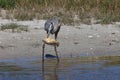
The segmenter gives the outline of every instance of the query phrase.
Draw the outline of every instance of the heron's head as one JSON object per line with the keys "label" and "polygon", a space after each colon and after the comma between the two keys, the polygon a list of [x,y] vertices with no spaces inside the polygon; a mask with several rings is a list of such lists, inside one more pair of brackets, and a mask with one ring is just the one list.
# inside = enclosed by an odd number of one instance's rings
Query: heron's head
{"label": "heron's head", "polygon": [[52,25],[49,26],[54,26],[53,22],[49,23]]}

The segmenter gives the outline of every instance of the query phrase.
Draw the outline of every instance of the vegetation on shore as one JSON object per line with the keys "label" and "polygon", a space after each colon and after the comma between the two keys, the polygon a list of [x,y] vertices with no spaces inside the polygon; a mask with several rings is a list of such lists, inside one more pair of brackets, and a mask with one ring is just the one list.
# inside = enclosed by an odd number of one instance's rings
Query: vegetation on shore
{"label": "vegetation on shore", "polygon": [[14,17],[15,18],[19,20],[24,20],[41,19],[45,19],[54,16],[60,17],[63,22],[67,24],[80,23],[80,22],[89,24],[90,22],[91,24],[91,18],[94,18],[96,20],[100,20],[96,23],[109,23],[113,22],[120,21],[120,1],[118,0],[0,0],[0,7],[3,9],[8,10],[8,12],[10,15],[7,16],[7,18],[11,18],[11,15],[13,15],[12,18]]}
{"label": "vegetation on shore", "polygon": [[10,30],[14,33],[15,32],[19,32],[23,31],[28,32],[28,26],[23,25],[19,25],[15,23],[11,23],[3,25],[0,26],[0,30],[4,31],[5,30]]}

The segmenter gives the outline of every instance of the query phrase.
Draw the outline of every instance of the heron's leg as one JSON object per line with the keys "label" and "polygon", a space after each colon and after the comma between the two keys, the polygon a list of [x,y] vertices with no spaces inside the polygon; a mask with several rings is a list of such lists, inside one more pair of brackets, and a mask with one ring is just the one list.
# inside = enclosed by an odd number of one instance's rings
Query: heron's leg
{"label": "heron's leg", "polygon": [[58,33],[61,27],[62,26],[58,26],[58,28],[56,32],[55,33],[55,40],[57,40]]}
{"label": "heron's leg", "polygon": [[42,67],[41,65],[42,70],[42,74],[43,80],[45,80],[44,77],[45,77],[44,68],[45,70],[44,65],[44,59],[42,62]]}
{"label": "heron's leg", "polygon": [[57,33],[56,31],[55,36],[55,40],[57,40],[58,31]]}
{"label": "heron's leg", "polygon": [[58,63],[59,61],[59,59],[57,49],[56,45],[55,44],[54,48],[56,55]]}
{"label": "heron's leg", "polygon": [[45,43],[43,43],[42,48],[42,60],[44,63],[44,55]]}
{"label": "heron's leg", "polygon": [[47,38],[49,38],[49,34],[47,34]]}

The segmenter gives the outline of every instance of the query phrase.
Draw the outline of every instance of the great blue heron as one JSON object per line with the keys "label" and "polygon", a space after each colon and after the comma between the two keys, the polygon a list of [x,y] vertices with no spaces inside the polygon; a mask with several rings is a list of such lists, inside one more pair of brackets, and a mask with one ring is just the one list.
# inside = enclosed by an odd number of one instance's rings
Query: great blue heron
{"label": "great blue heron", "polygon": [[[57,36],[61,26],[61,22],[60,21],[58,18],[55,17],[53,18],[48,19],[45,23],[44,28],[47,33],[47,37],[48,39],[50,35],[54,34],[55,35],[55,39],[57,42]],[[58,62],[59,60],[59,56],[58,58],[57,50],[56,46],[59,46],[56,44],[51,44],[54,45],[54,49],[57,57]],[[42,47],[43,48],[42,53],[42,59],[44,62],[44,50],[46,42],[45,44],[45,41]]]}
{"label": "great blue heron", "polygon": [[57,36],[61,26],[61,23],[59,19],[55,17],[53,18],[48,19],[45,23],[44,28],[47,33],[47,39],[51,34],[55,34],[55,40],[57,40]]}

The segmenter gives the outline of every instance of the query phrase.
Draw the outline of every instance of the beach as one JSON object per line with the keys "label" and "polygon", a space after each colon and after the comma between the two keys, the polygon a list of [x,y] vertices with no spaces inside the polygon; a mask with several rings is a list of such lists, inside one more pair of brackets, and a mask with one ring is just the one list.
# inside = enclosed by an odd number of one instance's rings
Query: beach
{"label": "beach", "polygon": [[[119,56],[120,54],[120,24],[119,22],[115,22],[117,23],[103,25],[101,24],[93,24],[89,25],[83,24],[71,26],[63,25],[62,24],[61,29],[58,35],[58,40],[60,44],[58,48],[57,47],[59,57],[61,58],[68,57],[68,58],[86,56]],[[29,31],[28,32],[24,32],[18,33],[17,32],[13,33],[11,31],[7,30],[3,31],[0,31],[0,59],[18,58],[23,57],[31,58],[32,57],[41,57],[42,53],[42,44],[43,44],[42,40],[45,39],[46,35],[46,33],[44,30],[44,26],[45,20],[41,20],[25,21],[14,21],[2,19],[0,19],[0,24],[15,23],[23,25],[27,25],[29,27]],[[45,50],[45,54],[50,54],[55,55],[55,54],[53,46],[46,45]]]}

